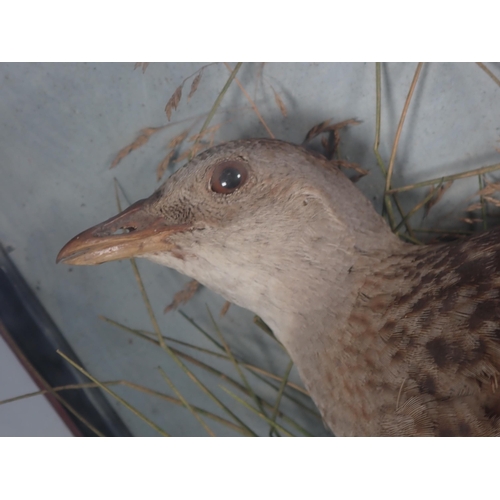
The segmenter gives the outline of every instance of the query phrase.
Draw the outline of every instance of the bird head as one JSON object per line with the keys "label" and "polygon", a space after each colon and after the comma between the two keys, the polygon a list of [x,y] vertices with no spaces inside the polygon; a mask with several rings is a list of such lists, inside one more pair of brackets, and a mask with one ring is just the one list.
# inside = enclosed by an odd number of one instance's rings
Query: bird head
{"label": "bird head", "polygon": [[370,203],[345,176],[325,159],[298,146],[277,140],[252,139],[226,143],[203,152],[174,174],[150,197],[137,202],[119,214],[81,233],[68,242],[59,253],[56,261],[76,265],[92,265],[125,258],[143,257],[175,269],[199,281],[234,303],[253,310],[272,326],[277,314],[281,316],[316,304],[305,304],[303,298],[308,289],[313,290],[311,301],[334,283],[340,290],[343,284],[334,277],[346,275],[353,262],[353,250],[374,244],[368,240],[380,241],[381,231],[391,234]]}

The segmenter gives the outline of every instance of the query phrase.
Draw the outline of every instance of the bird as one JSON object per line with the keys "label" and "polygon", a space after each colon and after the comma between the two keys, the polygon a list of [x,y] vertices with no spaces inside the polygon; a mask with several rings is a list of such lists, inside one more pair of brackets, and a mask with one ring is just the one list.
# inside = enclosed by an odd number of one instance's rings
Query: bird
{"label": "bird", "polygon": [[139,256],[183,273],[223,296],[227,300],[254,312],[266,322],[293,359],[301,378],[326,423],[336,436],[499,436],[500,430],[500,227],[453,242],[424,245],[409,244],[395,235],[367,198],[342,171],[323,156],[304,147],[275,139],[243,139],[219,144],[199,154],[172,175],[148,198],[138,201],[119,214],[77,235],[62,248],[56,261],[74,265],[90,265]]}

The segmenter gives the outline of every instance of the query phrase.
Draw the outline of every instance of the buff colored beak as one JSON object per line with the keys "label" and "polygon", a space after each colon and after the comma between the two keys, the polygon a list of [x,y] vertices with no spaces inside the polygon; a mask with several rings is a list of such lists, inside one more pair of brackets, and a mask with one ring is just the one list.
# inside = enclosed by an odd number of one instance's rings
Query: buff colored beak
{"label": "buff colored beak", "polygon": [[94,265],[106,262],[168,251],[174,248],[175,244],[168,241],[168,237],[172,234],[189,230],[189,225],[168,225],[163,217],[151,214],[146,209],[150,202],[149,198],[137,202],[119,214],[79,234],[72,239],[62,248],[57,257],[56,261],[74,265]]}

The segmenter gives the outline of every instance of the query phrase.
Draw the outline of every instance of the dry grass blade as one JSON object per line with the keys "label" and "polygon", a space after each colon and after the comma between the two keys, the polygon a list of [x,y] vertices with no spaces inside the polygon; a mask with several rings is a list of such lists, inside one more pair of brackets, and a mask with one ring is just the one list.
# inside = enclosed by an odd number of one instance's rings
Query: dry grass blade
{"label": "dry grass blade", "polygon": [[[392,231],[395,232],[396,222],[392,202],[393,200],[400,215],[404,222],[408,235],[397,233],[400,237],[415,244],[423,244],[415,236],[412,228],[408,220],[405,218],[403,210],[396,194],[391,194],[392,198],[386,194],[383,198],[384,203],[383,206],[382,215],[387,214],[388,220]],[[382,159],[378,149],[380,141],[381,125],[382,92],[381,89],[381,63],[377,61],[376,66],[376,122],[375,137],[373,149],[375,155],[380,169],[387,182],[388,171]]]}
{"label": "dry grass blade", "polygon": [[227,313],[230,307],[231,303],[228,301],[226,301],[221,309],[220,314],[219,312],[220,317],[224,317]]}
{"label": "dry grass blade", "polygon": [[173,137],[168,144],[167,148],[174,149],[182,143],[185,139],[189,133],[189,129],[187,129],[182,132],[176,136]]}
{"label": "dry grass blade", "polygon": [[40,386],[44,387],[48,394],[56,400],[51,402],[57,404],[58,403],[68,410],[72,414],[82,423],[95,434],[100,437],[104,435],[96,428],[68,402],[58,394],[52,392],[52,388],[50,385],[33,365],[8,332],[0,321],[0,338],[3,338],[7,343],[10,348],[21,362],[28,372],[37,382]]}
{"label": "dry grass blade", "polygon": [[[46,381],[40,376],[40,380],[46,389],[39,391],[33,395],[42,394],[49,394],[55,397],[59,403],[63,406],[98,437],[106,437],[75,409],[60,396],[56,392],[54,388],[50,387]],[[30,395],[23,395],[0,402],[0,404],[4,404],[10,402],[22,399]]]}
{"label": "dry grass blade", "polygon": [[500,200],[497,199],[490,196],[484,196],[484,200],[493,205],[497,207],[500,207]]}
{"label": "dry grass blade", "polygon": [[[74,390],[92,388],[100,388],[96,383],[90,382],[89,383],[71,384],[38,391],[0,401],[0,405],[6,404],[25,399],[42,395],[55,393],[68,390]],[[102,385],[106,386],[121,385],[158,398],[174,404],[178,406],[183,406],[182,401],[161,392],[153,390],[143,386],[124,380],[101,382]],[[199,407],[191,406],[196,412],[241,434],[246,435],[245,430],[231,422],[220,417]]]}
{"label": "dry grass blade", "polygon": [[[318,412],[310,408],[299,400],[295,398],[284,392],[282,396],[295,404],[300,408],[308,413],[317,420],[322,421],[322,418]],[[290,418],[283,413],[280,410],[278,416],[295,428],[302,434],[311,436],[311,434]],[[255,377],[267,385],[271,388],[278,393],[279,387],[274,385],[265,378],[255,373],[252,373]],[[269,404],[264,400],[262,400],[263,404],[271,411],[273,410],[273,405]],[[277,375],[275,380],[281,380]],[[287,382],[287,386],[290,387],[289,382]]]}
{"label": "dry grass blade", "polygon": [[121,149],[113,160],[110,167],[111,169],[116,167],[121,160],[127,156],[133,151],[139,148],[148,142],[151,136],[156,133],[164,129],[165,125],[161,127],[151,127],[141,130],[139,136],[130,144]]}
{"label": "dry grass blade", "polygon": [[399,143],[400,138],[405,120],[413,95],[423,64],[421,61],[417,66],[402,112],[400,118],[395,137],[387,171],[385,190],[385,195],[390,190],[391,186],[392,177],[395,161],[396,154]]}
{"label": "dry grass blade", "polygon": [[[99,315],[100,319],[140,338],[159,346],[155,333],[134,329],[115,321]],[[268,382],[264,377],[281,382],[282,378],[261,368],[255,366],[238,360],[239,364],[254,374],[257,378],[276,390],[279,389]],[[205,354],[229,361],[231,360],[224,354],[219,353],[182,341],[167,336],[163,336],[164,340],[196,350]],[[223,347],[217,342],[194,321],[179,311],[195,328],[203,334],[222,351]],[[208,366],[186,354],[181,351],[171,348],[176,354],[187,361],[191,362],[204,369]],[[310,395],[301,387],[292,382],[288,381],[286,386],[306,396]],[[285,393],[285,396],[298,405],[302,407],[307,411],[312,412],[313,416],[318,416],[318,414],[294,398]],[[211,373],[227,378],[225,375],[217,371],[211,371]]]}
{"label": "dry grass blade", "polygon": [[332,156],[329,155],[333,154],[333,151],[332,150],[330,138],[322,137],[321,140],[321,144],[325,152],[325,156],[330,159],[332,159]]}
{"label": "dry grass blade", "polygon": [[373,149],[377,158],[378,163],[385,178],[387,173],[384,162],[380,156],[378,149],[380,144],[381,120],[381,63],[377,61],[376,66],[376,119],[375,136]]}
{"label": "dry grass blade", "polygon": [[330,126],[331,119],[328,119],[318,124],[313,126],[307,133],[303,142],[303,143],[307,143],[308,142],[326,130],[326,127]]}
{"label": "dry grass blade", "polygon": [[500,169],[500,163],[484,167],[482,167],[457,174],[442,177],[424,181],[396,188],[391,188],[386,194],[400,193],[422,187],[428,186],[445,182],[450,181],[472,177],[483,174],[489,173]]}
{"label": "dry grass blade", "polygon": [[[257,315],[256,314],[253,318],[253,322],[265,333],[272,338],[272,339],[277,341],[276,337],[275,337],[273,332],[265,322]],[[281,345],[279,341],[277,342]]]}
{"label": "dry grass blade", "polygon": [[[203,115],[184,119],[161,127],[150,127],[142,130],[137,138],[131,144],[126,146],[120,150],[114,159],[110,167],[113,168],[125,157],[133,151],[145,145],[153,134],[169,127],[177,125],[184,122],[194,122],[190,128],[201,119]],[[157,168],[157,174],[161,179],[161,177],[168,167],[171,160],[175,153],[176,152],[171,150]],[[169,144],[177,142],[176,146],[186,137],[190,130],[188,129],[172,139]]]}
{"label": "dry grass blade", "polygon": [[136,263],[136,260],[133,258],[129,259],[133,269],[134,275],[140,289],[143,300],[154,329],[157,335],[161,346],[164,348],[165,344],[162,337],[158,323],[155,316],[141,277]]}
{"label": "dry grass blade", "polygon": [[204,146],[203,145],[199,143],[195,143],[192,147],[187,150],[175,159],[174,163],[178,163],[191,158],[195,156],[202,150]]}
{"label": "dry grass blade", "polygon": [[292,434],[280,425],[273,421],[265,415],[254,408],[241,398],[240,398],[226,388],[222,386],[219,387],[223,390],[234,399],[242,405],[257,415],[272,426],[275,429],[280,431],[288,437],[292,437]]}
{"label": "dry grass blade", "polygon": [[187,80],[191,78],[195,75],[197,75],[192,83],[189,94],[187,99],[188,103],[192,96],[196,91],[200,82],[202,73],[204,69],[208,67],[219,63],[211,63],[202,67],[197,70],[192,74],[185,78],[176,90],[167,103],[165,110],[168,120],[170,121],[172,110],[177,108],[178,105],[182,96],[182,89]]}
{"label": "dry grass blade", "polygon": [[500,183],[495,183],[491,182],[493,183],[488,183],[477,192],[474,194],[477,196],[490,196],[495,193],[499,191],[500,191]]}
{"label": "dry grass blade", "polygon": [[[157,346],[159,344],[156,338],[156,333],[145,330],[135,329],[129,327],[104,316],[99,316],[98,318],[103,321],[119,328],[127,332],[149,341]],[[226,355],[200,347],[196,345],[167,336],[163,335],[163,337],[166,341],[187,347],[209,355],[223,359],[228,359]],[[179,356],[180,351],[177,352]]]}
{"label": "dry grass blade", "polygon": [[[191,406],[194,410],[201,415],[210,419],[242,435],[249,435],[246,430],[230,421],[227,420],[202,408],[192,405]],[[179,406],[183,406],[183,402],[180,400],[165,394],[127,381],[123,381],[122,384],[134,389],[164,400]]]}
{"label": "dry grass blade", "polygon": [[[280,376],[276,375],[258,367],[257,366],[241,362],[239,363],[245,368],[254,373],[254,375],[259,374],[276,381],[281,381],[282,379]],[[287,387],[293,389],[299,393],[305,396],[310,397],[308,392],[304,389],[293,382],[287,381]],[[278,387],[273,386],[277,391]],[[297,403],[296,399],[293,401]],[[261,380],[263,379],[259,377]],[[287,396],[285,392],[286,397]]]}
{"label": "dry grass blade", "polygon": [[257,73],[255,83],[254,98],[256,98],[257,93],[259,85],[260,84],[264,85],[263,84],[263,73],[266,62],[262,62],[258,64],[258,66]]}
{"label": "dry grass blade", "polygon": [[496,84],[500,86],[500,79],[493,74],[482,62],[476,62],[476,63]]}
{"label": "dry grass blade", "polygon": [[177,109],[179,103],[182,96],[182,88],[183,84],[181,84],[175,91],[167,103],[165,109],[168,121],[170,121],[172,112],[173,109]]}
{"label": "dry grass blade", "polygon": [[[242,64],[240,61],[236,66],[234,70],[232,70],[229,77],[214,103],[205,121],[200,130],[200,134],[204,132],[208,127],[222,101],[223,98],[232,82],[235,78]],[[196,148],[198,141],[196,141],[192,149]]]}
{"label": "dry grass blade", "polygon": [[[276,418],[279,412],[279,408],[290,373],[293,366],[293,362],[291,359],[287,367],[278,392],[276,401],[271,418],[272,422],[276,422]],[[270,433],[270,437],[274,430],[271,426]]]}
{"label": "dry grass blade", "polygon": [[[82,389],[89,388],[97,388],[98,386],[93,383],[83,383],[81,384],[70,384],[65,386],[53,387],[50,388],[32,392],[2,400],[0,400],[0,406],[6,404],[7,404],[37,396],[56,393],[66,390]],[[112,381],[114,382],[108,382],[102,383],[105,385],[115,385],[120,382]]]}
{"label": "dry grass blade", "polygon": [[275,101],[283,117],[287,117],[287,111],[286,107],[278,93],[277,93],[273,87],[272,85],[271,88],[273,92]]}
{"label": "dry grass blade", "polygon": [[240,419],[223,403],[192,373],[180,359],[180,357],[170,348],[166,346],[165,350],[176,362],[181,368],[196,385],[225,412],[235,421],[243,428],[246,430],[247,434],[253,436],[257,435]]}
{"label": "dry grass blade", "polygon": [[[382,97],[381,88],[381,62],[376,62],[376,73],[375,77],[376,81],[376,120],[375,137],[373,149],[375,155],[380,169],[385,179],[387,178],[387,169],[383,160],[379,152],[381,125],[381,101]],[[383,200],[384,200],[382,215],[387,214],[390,227],[393,232],[396,225],[395,217],[390,196],[384,196]],[[400,208],[395,195],[393,195],[394,201],[398,207],[401,215],[403,217],[401,208]]]}
{"label": "dry grass blade", "polygon": [[134,66],[134,70],[135,70],[140,67],[141,69],[142,67],[142,73],[144,74],[147,68],[150,63],[148,62],[136,62]]}
{"label": "dry grass blade", "polygon": [[172,310],[176,309],[181,305],[187,303],[193,297],[200,287],[200,283],[195,280],[190,280],[181,291],[177,292],[174,296],[173,301],[169,305],[164,308],[164,313],[168,313]]}
{"label": "dry grass blade", "polygon": [[427,228],[415,228],[415,231],[418,232],[434,234],[445,235],[457,236],[458,235],[464,235],[464,236],[473,234],[473,231],[459,230],[435,229]]}
{"label": "dry grass blade", "polygon": [[470,205],[466,208],[466,212],[473,212],[481,209],[482,208],[482,204],[478,202],[475,203]]}
{"label": "dry grass blade", "polygon": [[[429,202],[434,196],[434,191],[430,191],[426,197],[420,202],[411,209],[403,218],[396,227],[395,230],[396,231],[412,217],[416,212],[429,203]],[[439,185],[438,190],[440,186]]]}
{"label": "dry grass blade", "polygon": [[361,178],[367,175],[370,172],[362,168],[356,163],[355,163],[340,159],[331,160],[332,165],[339,167],[354,170],[358,175],[351,179],[353,182],[357,182]]}
{"label": "dry grass blade", "polygon": [[473,218],[468,217],[464,218],[460,218],[459,220],[468,224],[474,224],[478,222],[482,222],[482,219],[480,218]]}
{"label": "dry grass blade", "polygon": [[[239,80],[235,77],[235,81],[242,92],[248,101],[250,105],[267,132],[271,138],[275,138],[275,137],[262,116],[259,111],[256,105]],[[228,64],[224,63],[229,72],[234,72]],[[238,67],[236,65],[235,69]],[[242,63],[237,63],[240,64]]]}
{"label": "dry grass blade", "polygon": [[220,350],[224,352],[224,348],[222,344],[221,344],[215,339],[207,332],[196,323],[193,319],[188,316],[182,311],[178,311],[180,315],[194,327],[208,340]]}
{"label": "dry grass blade", "polygon": [[161,435],[165,437],[169,437],[169,434],[167,433],[126,401],[96,379],[85,370],[74,362],[72,360],[59,350],[55,351],[75,368],[91,380],[100,388],[107,393],[113,397],[122,404],[128,409],[142,420],[149,425],[154,429]]}
{"label": "dry grass blade", "polygon": [[127,203],[131,204],[130,203],[126,198],[126,196],[123,190],[116,177],[115,176],[114,180],[115,202],[116,200],[118,211],[120,212],[122,211],[121,207],[120,198],[119,192],[121,191],[122,195],[126,199]]}
{"label": "dry grass blade", "polygon": [[[250,371],[261,380],[264,380],[266,384],[269,382],[261,378],[258,374],[262,375],[265,377],[281,382],[282,378],[276,375],[258,367],[244,362],[238,359],[238,363],[245,368]],[[181,311],[178,312],[210,341],[221,350],[224,350],[223,346],[214,339],[193,320],[186,315]],[[304,395],[309,397],[308,392],[293,382],[288,381],[287,386]],[[285,392],[285,396],[289,398],[299,405],[304,407],[306,410],[310,411],[310,409],[300,404],[301,403],[289,396]],[[221,357],[222,355],[226,359],[230,359],[225,356],[211,351],[204,351],[209,354]],[[271,332],[272,337],[281,347],[281,345]],[[268,326],[261,320],[263,325]],[[255,323],[255,318],[259,317],[255,315],[254,320]],[[122,328],[128,329],[128,327],[124,327]],[[277,390],[273,385],[272,387]],[[196,348],[199,350],[202,348]],[[122,325],[116,324],[120,326]]]}
{"label": "dry grass blade", "polygon": [[[281,382],[282,378],[276,375],[258,367],[244,362],[238,359],[239,364],[245,368],[251,371],[255,374],[260,374],[266,377],[270,378]],[[178,312],[189,322],[201,333],[209,340],[221,350],[224,350],[223,346],[214,339],[193,320],[186,315],[181,311]],[[301,387],[296,384],[292,382],[288,382],[287,386],[304,395],[309,396],[308,392]],[[271,331],[270,335],[274,339],[281,347],[281,345],[274,336]],[[216,355],[217,354],[210,351],[207,353]],[[261,320],[263,325],[268,326]],[[255,318],[259,318],[255,315],[254,320],[255,323]]]}
{"label": "dry grass blade", "polygon": [[204,421],[200,416],[181,394],[175,386],[164,370],[159,367],[160,373],[164,379],[170,387],[175,393],[182,403],[191,413],[195,418],[202,426],[210,437],[215,437],[215,435],[208,425]]}
{"label": "dry grass blade", "polygon": [[[480,195],[481,213],[482,213],[483,223],[483,229],[486,230],[488,225],[487,218],[487,203],[488,201],[486,196]],[[479,189],[481,192],[484,188],[484,180],[482,175],[478,176]]]}
{"label": "dry grass blade", "polygon": [[192,96],[193,96],[197,89],[201,80],[202,72],[202,70],[200,70],[200,71],[194,79],[191,85],[190,91],[188,96],[187,98],[187,102],[189,102]]}
{"label": "dry grass blade", "polygon": [[303,143],[308,143],[314,138],[323,133],[328,131],[337,132],[346,127],[350,125],[357,125],[363,122],[355,119],[349,119],[335,124],[331,124],[331,119],[322,122],[312,127],[307,133]]}
{"label": "dry grass blade", "polygon": [[[397,232],[395,232],[396,235],[401,238],[407,241],[416,245],[423,245],[424,243],[416,238],[413,237],[405,233]],[[406,219],[403,223],[408,224],[408,222]]]}
{"label": "dry grass blade", "polygon": [[429,211],[440,201],[445,193],[452,185],[454,181],[450,181],[445,184],[437,187],[431,186],[429,193],[430,194],[430,198],[425,205],[424,218],[428,215]]}
{"label": "dry grass blade", "polygon": [[215,140],[216,134],[215,132],[212,132],[210,135],[208,142],[208,148],[212,148],[215,144]]}
{"label": "dry grass blade", "polygon": [[[201,361],[179,350],[172,348],[172,350],[176,355],[194,365],[223,380],[248,396],[246,388],[224,373]],[[253,375],[267,385],[278,392],[278,388],[269,382],[265,377],[282,382],[282,378],[252,365],[240,362],[240,365],[252,372]],[[119,328],[153,344],[159,345],[158,341],[154,338],[156,334],[133,329],[107,318],[101,317],[99,318]],[[226,355],[221,354],[168,337],[164,337],[165,339],[188,347],[213,356],[230,361]],[[285,392],[283,396],[291,401],[317,419],[321,420],[320,415],[314,410],[305,405],[297,399],[289,395]],[[278,416],[287,422],[302,434],[310,436],[311,434],[293,420],[281,412]],[[292,382],[288,381],[286,386],[304,395],[309,396],[306,391]],[[253,435],[243,428],[231,423],[241,433],[248,436]],[[261,398],[258,399],[271,411],[274,407]],[[196,323],[190,320],[196,327],[199,331],[204,332]],[[206,415],[213,419],[211,414]]]}
{"label": "dry grass blade", "polygon": [[207,305],[207,310],[214,327],[221,341],[228,356],[236,370],[248,392],[262,413],[265,414],[265,412],[256,394],[252,388],[240,367],[238,362],[234,356],[222,333],[211,312]]}
{"label": "dry grass blade", "polygon": [[195,142],[195,143],[199,141],[205,136],[209,134],[212,134],[216,132],[220,129],[223,124],[224,123],[219,123],[205,129],[199,133],[192,136],[188,139],[188,142]]}
{"label": "dry grass blade", "polygon": [[[402,128],[409,104],[420,73],[423,62],[418,64],[399,122],[391,154],[389,169],[386,169],[378,150],[380,140],[381,118],[381,68],[380,63],[376,63],[376,92],[377,96],[376,111],[376,127],[374,147],[374,151],[380,168],[386,179],[386,190],[384,196],[384,208],[388,214],[391,227],[394,231],[401,226],[401,222],[396,229],[394,215],[391,202],[389,195],[392,196],[401,215],[402,219],[402,223],[406,225],[409,235],[398,234],[401,237],[410,241],[421,244],[421,242],[415,238],[408,220],[410,216],[414,213],[416,209],[421,207],[421,203],[414,207],[409,214],[404,215],[398,201],[397,194],[410,190],[426,186],[433,186],[437,184],[442,185],[437,189],[432,188],[427,198],[424,217],[425,217],[431,208],[440,200],[444,193],[450,186],[452,181],[462,178],[470,177],[497,170],[500,166],[495,165],[478,169],[463,173],[417,183],[399,188],[392,188],[390,185],[397,147]],[[485,204],[468,207],[471,208],[482,208],[483,212],[483,220],[485,217]],[[477,219],[466,218],[461,220],[471,223]],[[429,232],[423,229],[419,232]],[[444,187],[443,182],[448,182]],[[480,201],[484,202],[483,197]]]}

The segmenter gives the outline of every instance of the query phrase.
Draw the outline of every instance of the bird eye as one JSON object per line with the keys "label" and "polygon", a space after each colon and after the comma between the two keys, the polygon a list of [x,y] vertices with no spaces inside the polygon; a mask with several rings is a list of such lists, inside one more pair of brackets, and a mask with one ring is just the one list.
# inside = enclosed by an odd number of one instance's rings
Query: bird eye
{"label": "bird eye", "polygon": [[247,179],[248,175],[247,169],[242,162],[232,161],[227,161],[217,165],[212,174],[210,185],[212,191],[222,194],[229,194],[244,185]]}

